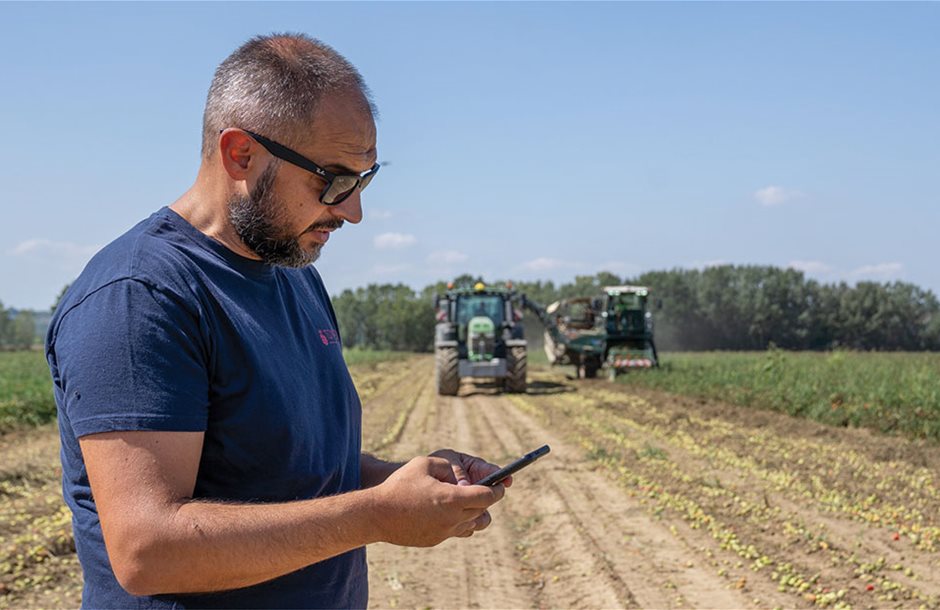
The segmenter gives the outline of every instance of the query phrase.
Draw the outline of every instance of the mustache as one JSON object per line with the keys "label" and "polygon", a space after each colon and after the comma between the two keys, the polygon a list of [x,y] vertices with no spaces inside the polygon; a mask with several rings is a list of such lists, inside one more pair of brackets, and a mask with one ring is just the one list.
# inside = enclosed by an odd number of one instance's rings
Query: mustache
{"label": "mustache", "polygon": [[304,233],[321,230],[335,230],[341,228],[344,224],[345,220],[339,219],[327,220],[329,221],[318,222],[311,225],[304,231]]}

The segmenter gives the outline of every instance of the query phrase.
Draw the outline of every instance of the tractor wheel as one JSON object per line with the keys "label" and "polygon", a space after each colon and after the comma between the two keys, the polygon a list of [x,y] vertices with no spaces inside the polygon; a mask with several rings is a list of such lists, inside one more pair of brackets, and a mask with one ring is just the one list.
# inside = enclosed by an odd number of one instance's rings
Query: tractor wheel
{"label": "tractor wheel", "polygon": [[458,392],[460,380],[458,369],[459,354],[457,348],[445,347],[436,349],[436,367],[435,372],[437,389],[439,395],[446,395],[455,396]]}
{"label": "tractor wheel", "polygon": [[525,393],[527,386],[526,378],[527,376],[527,352],[525,347],[513,347],[508,350],[507,359],[507,376],[504,380],[504,388],[507,392],[514,393]]}
{"label": "tractor wheel", "polygon": [[578,366],[578,377],[582,379],[587,379],[596,378],[598,370],[601,364],[594,359],[586,359]]}

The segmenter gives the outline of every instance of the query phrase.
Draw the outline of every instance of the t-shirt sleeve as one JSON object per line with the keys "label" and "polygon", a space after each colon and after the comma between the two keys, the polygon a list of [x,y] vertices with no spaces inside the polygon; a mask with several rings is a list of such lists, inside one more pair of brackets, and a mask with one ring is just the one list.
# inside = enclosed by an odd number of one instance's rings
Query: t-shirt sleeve
{"label": "t-shirt sleeve", "polygon": [[55,381],[62,398],[61,405],[77,437],[103,432],[135,430],[170,431],[205,431],[207,422],[209,386],[206,350],[200,337],[198,314],[179,297],[137,280],[125,279],[100,288],[63,316],[55,335],[54,350],[57,372]]}

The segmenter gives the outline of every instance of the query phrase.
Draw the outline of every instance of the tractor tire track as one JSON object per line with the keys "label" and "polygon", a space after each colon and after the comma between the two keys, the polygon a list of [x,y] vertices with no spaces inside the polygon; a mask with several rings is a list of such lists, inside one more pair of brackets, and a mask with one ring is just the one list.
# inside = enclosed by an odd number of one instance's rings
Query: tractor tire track
{"label": "tractor tire track", "polygon": [[[592,515],[575,511],[567,498],[571,485],[561,477],[572,477],[544,463],[548,458],[516,476],[517,487],[526,487],[517,494],[510,488],[512,506],[526,506],[526,513],[510,516],[512,520],[536,519],[539,527],[529,533],[528,540],[532,546],[528,553],[542,579],[541,601],[551,607],[610,607],[634,608],[639,606],[627,585],[617,572],[609,556],[585,523]],[[505,454],[517,457],[545,443],[534,439],[540,431],[518,427],[508,413],[516,408],[500,396],[487,397],[473,397],[469,404],[485,422],[486,433],[496,438]],[[566,448],[553,439],[555,450],[552,460],[566,460]],[[578,494],[584,493],[588,485],[576,484]],[[580,473],[576,477],[583,480]]]}
{"label": "tractor tire track", "polygon": [[[579,532],[594,548],[598,568],[593,572],[610,578],[619,595],[618,605],[622,607],[678,607],[739,608],[751,604],[752,598],[729,587],[727,581],[711,570],[689,561],[700,553],[666,526],[649,516],[645,508],[624,493],[615,482],[594,468],[581,449],[560,438],[535,419],[520,409],[497,403],[490,406],[486,413],[495,415],[496,422],[492,427],[512,430],[521,438],[529,438],[529,449],[546,441],[553,445],[553,466],[545,475],[553,492],[560,498],[565,513],[573,519]],[[525,402],[529,397],[510,397],[513,403]]]}
{"label": "tractor tire track", "polygon": [[[515,536],[510,523],[495,516],[488,529],[469,538],[448,540],[432,549],[420,549],[381,544],[369,548],[370,581],[370,607],[459,608],[532,607],[532,600],[521,577],[513,543]],[[387,457],[401,461],[442,448],[453,448],[470,452],[475,442],[466,403],[460,398],[438,396],[427,386],[418,391],[414,401],[415,407],[398,440],[386,449]],[[429,364],[425,361],[427,379],[432,373]]]}
{"label": "tractor tire track", "polygon": [[[663,523],[614,481],[579,446],[527,411],[540,400],[554,400],[550,392],[540,396],[538,383],[533,384],[534,395],[501,395],[490,384],[464,384],[458,397],[437,397],[431,389],[419,398],[398,441],[386,449],[390,457],[403,460],[439,447],[452,447],[502,464],[544,443],[552,444],[552,454],[516,476],[503,501],[492,508],[493,524],[468,540],[450,540],[433,549],[411,549],[380,544],[370,548],[372,607],[456,607],[681,608],[741,608],[755,605],[753,596],[759,594],[761,606],[793,599],[759,588],[736,589],[728,578],[716,573],[713,563],[700,560],[702,544],[718,549],[714,541],[706,535]],[[426,359],[426,375],[431,378],[433,362]]]}

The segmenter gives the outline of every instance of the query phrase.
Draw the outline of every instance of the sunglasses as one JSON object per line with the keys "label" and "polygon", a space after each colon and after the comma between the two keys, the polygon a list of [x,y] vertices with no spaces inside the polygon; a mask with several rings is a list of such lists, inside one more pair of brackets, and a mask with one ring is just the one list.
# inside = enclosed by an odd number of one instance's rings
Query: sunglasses
{"label": "sunglasses", "polygon": [[319,201],[325,205],[338,205],[349,197],[357,187],[361,190],[366,188],[380,168],[380,164],[376,163],[368,170],[360,174],[335,174],[326,170],[307,158],[293,150],[279,143],[247,130],[243,130],[274,156],[315,174],[325,180],[327,184],[320,194]]}

